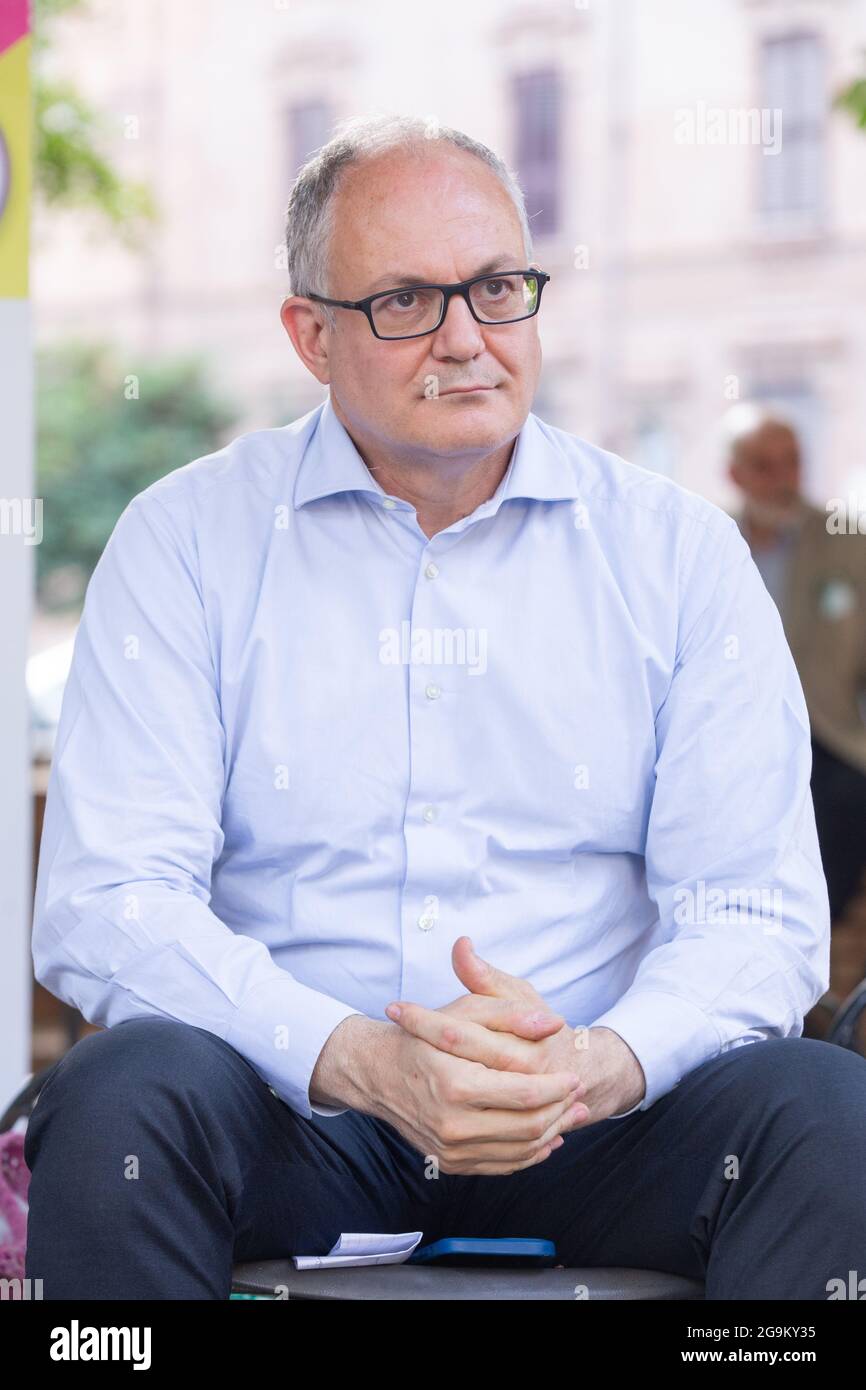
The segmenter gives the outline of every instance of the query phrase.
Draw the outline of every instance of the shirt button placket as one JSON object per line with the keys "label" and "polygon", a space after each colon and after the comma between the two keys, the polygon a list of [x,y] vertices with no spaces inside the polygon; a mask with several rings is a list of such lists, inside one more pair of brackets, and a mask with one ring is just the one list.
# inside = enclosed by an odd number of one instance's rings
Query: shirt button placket
{"label": "shirt button placket", "polygon": [[[404,941],[403,996],[425,998],[429,989],[431,960],[437,960],[441,947],[437,932],[444,910],[439,894],[447,867],[442,857],[446,853],[441,821],[446,814],[441,777],[441,753],[448,740],[449,688],[447,669],[436,664],[435,630],[443,625],[436,615],[441,611],[442,570],[427,549],[420,559],[413,598],[408,689],[410,702],[411,780],[404,824],[407,868],[403,901],[405,930]],[[425,660],[419,659],[414,642],[426,644]]]}

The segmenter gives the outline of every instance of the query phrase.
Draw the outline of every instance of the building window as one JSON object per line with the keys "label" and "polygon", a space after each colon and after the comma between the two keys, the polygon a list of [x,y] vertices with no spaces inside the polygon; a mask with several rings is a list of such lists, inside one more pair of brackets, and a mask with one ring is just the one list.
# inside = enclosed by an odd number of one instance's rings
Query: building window
{"label": "building window", "polygon": [[767,38],[761,44],[761,106],[772,113],[781,111],[781,149],[775,154],[760,152],[760,211],[769,223],[820,214],[823,200],[823,173],[827,90],[824,49],[818,34],[802,32]]}
{"label": "building window", "polygon": [[288,169],[290,184],[294,180],[305,161],[329,139],[333,122],[332,111],[329,103],[314,98],[288,108]]}
{"label": "building window", "polygon": [[562,98],[559,74],[554,70],[540,70],[515,75],[512,81],[512,96],[515,130],[515,167],[524,192],[528,216],[533,233],[548,235],[558,231],[560,211],[561,113]]}

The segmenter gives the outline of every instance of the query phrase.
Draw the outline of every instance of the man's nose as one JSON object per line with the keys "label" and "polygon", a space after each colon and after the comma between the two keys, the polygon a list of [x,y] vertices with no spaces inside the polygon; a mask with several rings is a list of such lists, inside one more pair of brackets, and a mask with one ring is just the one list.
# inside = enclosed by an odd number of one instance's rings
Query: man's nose
{"label": "man's nose", "polygon": [[433,336],[432,355],[466,358],[476,355],[485,345],[480,323],[476,321],[462,296],[456,294],[451,297],[443,322]]}

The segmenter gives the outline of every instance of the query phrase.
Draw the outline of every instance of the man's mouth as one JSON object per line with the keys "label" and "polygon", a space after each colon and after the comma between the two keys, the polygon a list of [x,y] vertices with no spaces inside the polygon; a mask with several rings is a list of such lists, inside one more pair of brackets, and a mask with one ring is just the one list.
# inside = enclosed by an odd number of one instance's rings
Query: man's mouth
{"label": "man's mouth", "polygon": [[465,387],[460,387],[450,388],[439,392],[439,396],[451,394],[466,394],[492,390],[497,388],[491,386],[469,386]]}

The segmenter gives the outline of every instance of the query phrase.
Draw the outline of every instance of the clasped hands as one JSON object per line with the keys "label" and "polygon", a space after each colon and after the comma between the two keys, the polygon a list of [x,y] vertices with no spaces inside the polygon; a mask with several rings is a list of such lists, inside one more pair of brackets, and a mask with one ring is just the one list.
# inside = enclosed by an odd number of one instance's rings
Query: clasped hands
{"label": "clasped hands", "polygon": [[[513,1074],[503,1091],[502,1110],[487,1098],[483,1084],[476,1094],[450,1074],[445,1084],[455,1091],[460,1087],[467,1105],[500,1117],[500,1132],[476,1133],[477,1125],[468,1125],[465,1138],[472,1143],[461,1157],[461,1134],[450,1107],[449,1133],[439,1136],[442,1148],[448,1150],[446,1172],[505,1173],[543,1161],[564,1142],[561,1135],[633,1108],[645,1095],[645,1078],[638,1059],[621,1037],[609,1028],[574,1029],[552,1010],[529,982],[501,971],[475,954],[470,938],[464,935],[455,942],[452,953],[453,970],[469,992],[435,1011],[407,1000],[389,1004],[384,1012],[401,1030],[436,1050],[497,1073],[522,1074],[535,1078],[524,1090],[526,1115],[520,1123],[501,1119],[517,1109]],[[504,1142],[517,1139],[518,1127],[523,1145],[521,1161],[505,1158]],[[484,1139],[489,1143],[489,1163],[484,1163]],[[460,1101],[460,1094],[446,1096],[448,1102]],[[508,1149],[516,1155],[519,1145]]]}

